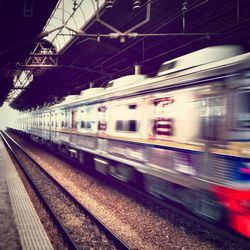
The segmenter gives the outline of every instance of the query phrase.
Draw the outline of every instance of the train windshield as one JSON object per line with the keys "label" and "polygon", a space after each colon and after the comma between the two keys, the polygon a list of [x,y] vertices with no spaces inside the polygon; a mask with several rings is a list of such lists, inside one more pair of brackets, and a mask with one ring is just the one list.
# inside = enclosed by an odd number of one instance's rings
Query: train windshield
{"label": "train windshield", "polygon": [[250,128],[250,89],[248,90],[240,90],[236,95],[235,110],[236,126],[239,128]]}

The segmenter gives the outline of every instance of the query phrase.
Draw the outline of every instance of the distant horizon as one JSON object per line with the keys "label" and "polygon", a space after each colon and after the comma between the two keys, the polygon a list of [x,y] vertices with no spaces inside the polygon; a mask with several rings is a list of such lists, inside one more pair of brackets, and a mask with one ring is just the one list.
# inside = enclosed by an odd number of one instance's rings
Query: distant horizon
{"label": "distant horizon", "polygon": [[0,129],[3,130],[7,127],[10,126],[14,126],[16,118],[19,112],[20,111],[15,110],[10,107],[8,103],[5,102],[1,108],[0,109]]}

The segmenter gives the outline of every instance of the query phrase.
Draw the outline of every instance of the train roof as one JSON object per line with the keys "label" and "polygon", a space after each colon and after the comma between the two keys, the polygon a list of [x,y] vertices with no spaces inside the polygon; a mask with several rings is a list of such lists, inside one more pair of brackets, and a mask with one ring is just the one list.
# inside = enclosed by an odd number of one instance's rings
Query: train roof
{"label": "train roof", "polygon": [[108,87],[117,88],[117,87],[121,87],[125,85],[127,86],[129,85],[143,81],[148,78],[146,75],[138,74],[134,75],[129,75],[125,76],[112,80],[108,82]]}
{"label": "train roof", "polygon": [[234,45],[221,45],[219,46],[215,46],[209,47],[190,53],[174,59],[164,62],[160,68],[160,69],[157,75],[160,76],[171,73],[189,68],[198,66],[217,61],[222,60],[228,58],[230,58],[243,53],[242,49],[240,46]]}
{"label": "train roof", "polygon": [[[146,91],[150,91],[153,89],[160,88],[165,86],[173,87],[171,86],[179,85],[185,82],[195,81],[206,78],[211,77],[215,77],[219,75],[224,75],[236,73],[244,67],[249,69],[250,65],[250,53],[246,53],[233,57],[199,66],[186,69],[181,72],[173,72],[166,75],[154,77],[155,78],[147,78],[138,82],[135,82],[131,84],[121,85],[118,87],[111,87],[107,88],[103,91],[94,95],[87,96],[87,95],[83,98],[79,97],[79,99],[75,100],[70,104],[77,104],[81,102],[89,103],[94,102],[104,101],[107,99],[111,99],[118,98],[124,95],[131,94],[137,92]],[[62,103],[55,106],[59,107],[64,106],[64,104]]]}
{"label": "train roof", "polygon": [[[49,109],[58,109],[67,107],[68,105],[73,106],[77,106],[81,103],[88,104],[100,102],[104,102],[111,99],[121,98],[122,96],[129,95],[134,95],[138,93],[147,92],[153,91],[151,89],[165,88],[184,85],[185,83],[189,84],[195,84],[194,81],[196,82],[206,78],[222,76],[226,77],[230,74],[231,75],[240,71],[244,68],[250,68],[250,53],[245,53],[232,57],[226,58],[226,59],[208,63],[184,69],[180,72],[181,71],[175,71],[164,75],[160,75],[152,78],[138,77],[136,74],[135,76],[123,77],[122,76],[123,80],[120,80],[118,85],[114,85],[105,89],[101,88],[94,88],[86,90],[80,95],[77,95],[72,98],[66,98],[66,100],[61,103],[50,106]],[[139,81],[135,81],[136,78]]]}

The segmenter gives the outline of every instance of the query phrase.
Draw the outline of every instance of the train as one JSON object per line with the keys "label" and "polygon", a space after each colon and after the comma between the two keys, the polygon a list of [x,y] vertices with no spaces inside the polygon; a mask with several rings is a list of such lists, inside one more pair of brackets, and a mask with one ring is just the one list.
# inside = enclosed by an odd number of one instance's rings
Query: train
{"label": "train", "polygon": [[19,133],[27,135],[33,140],[46,145],[55,149],[79,162],[82,167],[90,166],[98,172],[141,187],[147,192],[156,197],[177,202],[197,215],[211,221],[225,223],[238,233],[248,238],[250,237],[250,53],[242,52],[239,46],[231,45],[221,45],[204,48],[165,62],[161,66],[156,76],[151,77],[139,74],[129,75],[110,81],[105,88],[98,87],[84,90],[78,95],[69,95],[60,103],[42,107],[19,113],[16,123],[11,129]]}

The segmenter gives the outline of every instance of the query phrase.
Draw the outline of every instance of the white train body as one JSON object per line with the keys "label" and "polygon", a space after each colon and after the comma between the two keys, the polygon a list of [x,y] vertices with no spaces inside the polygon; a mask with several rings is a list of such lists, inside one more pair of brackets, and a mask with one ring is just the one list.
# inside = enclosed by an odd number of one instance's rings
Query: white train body
{"label": "white train body", "polygon": [[[158,76],[150,79],[140,75],[123,77],[112,82],[113,86],[106,88],[89,89],[78,96],[69,96],[63,103],[21,114],[15,129],[29,135],[35,140],[48,144],[73,157],[83,164],[93,163],[96,170],[104,174],[108,174],[125,181],[143,184],[144,189],[157,197],[167,198],[180,202],[198,214],[214,220],[221,220],[226,210],[230,226],[245,236],[250,237],[250,198],[250,53],[235,55],[233,48],[219,46],[216,50],[206,49],[170,61],[163,64]],[[202,55],[208,58],[207,62]]]}

